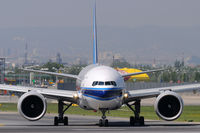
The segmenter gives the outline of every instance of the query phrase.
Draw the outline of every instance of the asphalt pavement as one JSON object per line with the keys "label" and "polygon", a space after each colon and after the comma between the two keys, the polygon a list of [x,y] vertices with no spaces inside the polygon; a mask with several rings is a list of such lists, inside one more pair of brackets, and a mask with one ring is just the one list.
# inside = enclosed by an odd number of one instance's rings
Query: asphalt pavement
{"label": "asphalt pavement", "polygon": [[134,127],[129,125],[129,119],[127,118],[120,118],[108,117],[109,121],[109,127],[100,127],[98,126],[99,116],[87,116],[73,115],[69,115],[69,125],[67,126],[60,125],[58,126],[54,126],[53,123],[54,115],[50,114],[46,114],[41,120],[32,122],[27,120],[22,117],[17,113],[9,113],[1,112],[0,115],[0,132],[4,133],[19,132],[24,133],[22,132],[41,133],[60,133],[64,132],[71,133],[78,133],[76,132],[86,133],[93,132],[98,133],[103,132],[116,133],[120,132],[127,133],[135,133],[133,132],[146,133],[159,132],[166,133],[170,132],[177,133],[195,133],[200,132],[200,123],[195,123],[175,122],[157,121],[145,120],[145,126],[138,127],[138,126]]}

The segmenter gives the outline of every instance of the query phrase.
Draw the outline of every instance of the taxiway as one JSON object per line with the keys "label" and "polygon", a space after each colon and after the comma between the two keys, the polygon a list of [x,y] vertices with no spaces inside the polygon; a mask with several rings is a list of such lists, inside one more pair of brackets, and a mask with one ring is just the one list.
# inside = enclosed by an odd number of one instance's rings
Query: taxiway
{"label": "taxiway", "polygon": [[126,133],[132,133],[136,132],[145,133],[156,133],[154,132],[161,133],[159,132],[166,133],[170,132],[177,133],[195,133],[200,132],[200,123],[188,123],[176,122],[154,121],[146,120],[145,122],[145,126],[141,127],[133,127],[129,125],[128,118],[118,118],[108,117],[109,121],[109,127],[99,127],[98,124],[99,117],[97,116],[85,116],[73,115],[69,115],[69,126],[55,126],[53,125],[53,121],[54,115],[50,115],[48,114],[44,116],[41,120],[33,122],[27,120],[22,117],[17,113],[9,113],[1,112],[0,115],[0,132],[5,133],[17,132],[24,133],[22,132],[41,133],[60,133],[64,132],[71,133],[75,133],[79,132],[84,133],[91,133],[95,132],[96,133],[100,132],[119,133],[121,132]]}

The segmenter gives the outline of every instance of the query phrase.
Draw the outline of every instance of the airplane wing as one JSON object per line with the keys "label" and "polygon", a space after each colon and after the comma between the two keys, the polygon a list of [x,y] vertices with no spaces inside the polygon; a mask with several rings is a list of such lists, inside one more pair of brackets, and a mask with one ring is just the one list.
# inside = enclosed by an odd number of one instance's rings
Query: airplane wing
{"label": "airplane wing", "polygon": [[140,99],[150,98],[152,97],[156,97],[160,94],[165,91],[181,92],[191,91],[195,91],[200,90],[200,84],[190,84],[188,85],[181,85],[168,87],[152,88],[148,89],[132,90],[127,92],[128,94],[128,98],[125,100],[125,104],[126,103]]}
{"label": "airplane wing", "polygon": [[78,79],[78,76],[76,75],[69,74],[61,73],[51,72],[38,70],[26,69],[22,69],[22,70],[30,72],[34,72],[46,74],[58,76],[63,77],[67,77],[71,78]]}
{"label": "airplane wing", "polygon": [[56,90],[52,89],[36,88],[32,87],[16,86],[12,85],[8,85],[0,84],[0,90],[5,90],[9,91],[18,92],[25,93],[31,91],[35,91],[43,95],[44,97],[53,99],[58,100],[62,100],[74,103],[76,103],[76,101],[73,97],[75,93],[76,95],[76,91],[60,90],[54,89]]}
{"label": "airplane wing", "polygon": [[154,72],[163,71],[167,69],[157,69],[155,70],[151,70],[139,72],[132,73],[122,74],[122,77],[126,77],[131,76],[138,75],[146,73],[150,73]]}

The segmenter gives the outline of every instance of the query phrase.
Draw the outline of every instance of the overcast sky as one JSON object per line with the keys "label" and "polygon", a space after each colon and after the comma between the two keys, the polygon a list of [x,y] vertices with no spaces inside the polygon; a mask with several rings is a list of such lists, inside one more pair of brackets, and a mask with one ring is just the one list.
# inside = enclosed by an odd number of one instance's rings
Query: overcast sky
{"label": "overcast sky", "polygon": [[[191,27],[200,26],[200,0],[97,0],[97,16],[98,26],[112,26],[125,27],[158,26],[186,26]],[[94,4],[94,0],[0,0],[0,28],[27,27],[73,27],[92,26],[92,9]]]}

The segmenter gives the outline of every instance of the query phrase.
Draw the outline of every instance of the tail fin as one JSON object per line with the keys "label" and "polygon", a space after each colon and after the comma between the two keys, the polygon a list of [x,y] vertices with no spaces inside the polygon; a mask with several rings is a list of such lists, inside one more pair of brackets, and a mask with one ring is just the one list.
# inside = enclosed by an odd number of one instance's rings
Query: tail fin
{"label": "tail fin", "polygon": [[93,64],[99,63],[98,62],[98,57],[97,42],[97,32],[96,17],[96,0],[95,3],[93,11]]}

